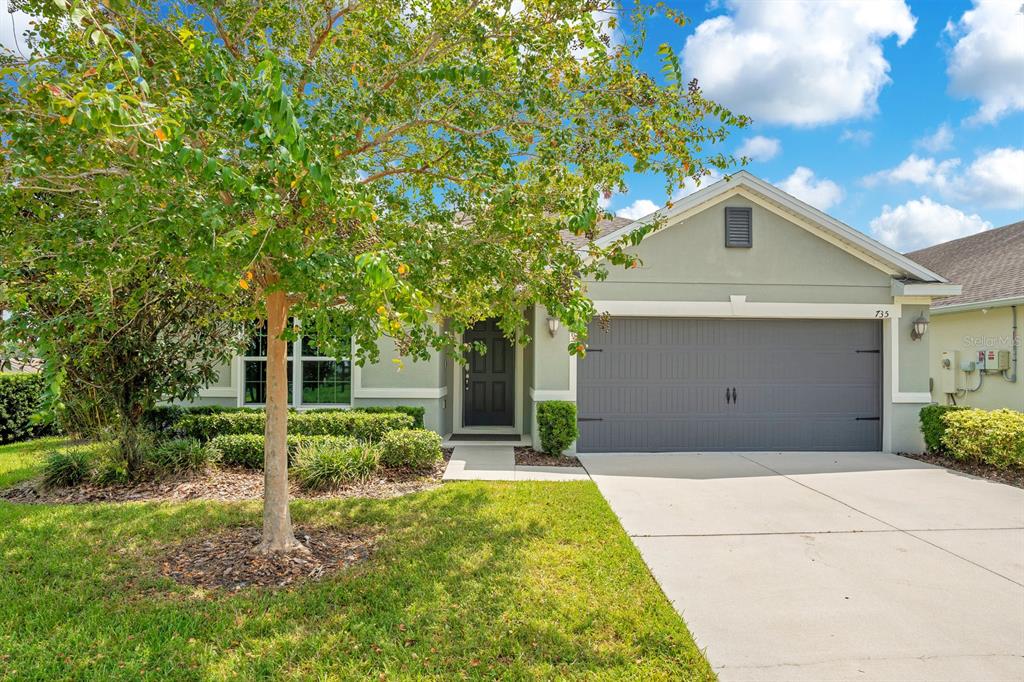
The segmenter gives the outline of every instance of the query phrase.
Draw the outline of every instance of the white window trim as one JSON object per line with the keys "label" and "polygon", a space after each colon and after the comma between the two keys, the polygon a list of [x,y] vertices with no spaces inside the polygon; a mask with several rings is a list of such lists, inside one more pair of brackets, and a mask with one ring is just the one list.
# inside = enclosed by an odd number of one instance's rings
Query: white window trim
{"label": "white window trim", "polygon": [[[350,366],[349,391],[349,401],[345,403],[302,403],[302,363],[306,361],[328,361],[339,362],[338,358],[327,356],[307,356],[303,354],[301,327],[297,341],[292,342],[292,353],[286,356],[286,361],[292,362],[292,394],[289,409],[303,410],[329,408],[334,409],[351,409],[352,401],[355,396],[355,365],[352,359],[351,348],[347,360]],[[245,361],[259,361],[266,362],[266,356],[238,355],[232,363],[233,380],[237,376],[237,389],[226,389],[225,397],[235,395],[238,407],[264,408],[266,403],[245,403]],[[299,326],[299,321],[295,319],[295,324]]]}

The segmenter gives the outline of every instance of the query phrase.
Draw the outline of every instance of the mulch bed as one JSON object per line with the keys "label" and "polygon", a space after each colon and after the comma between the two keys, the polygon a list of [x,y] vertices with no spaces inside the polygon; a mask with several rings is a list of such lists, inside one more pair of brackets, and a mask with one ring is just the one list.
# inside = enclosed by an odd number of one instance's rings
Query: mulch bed
{"label": "mulch bed", "polygon": [[554,456],[534,450],[531,446],[514,447],[515,457],[515,464],[521,466],[543,466],[566,467],[581,467],[582,465],[576,456],[568,455]]}
{"label": "mulch bed", "polygon": [[[237,501],[262,498],[263,492],[263,472],[246,469],[219,467],[202,472],[125,485],[101,486],[89,483],[73,487],[48,489],[42,486],[38,479],[26,481],[9,488],[0,490],[0,499],[10,502],[33,504],[77,504],[103,502],[128,502],[143,501],[182,502],[192,500]],[[293,484],[290,493],[294,498],[309,499],[323,499],[357,497],[384,499],[421,491],[440,485],[447,458],[428,472],[382,469],[368,481],[331,490],[314,492],[304,490]]]}
{"label": "mulch bed", "polygon": [[309,551],[284,554],[260,555],[253,550],[261,540],[261,530],[257,528],[235,528],[216,535],[196,538],[168,549],[159,561],[161,574],[183,584],[208,588],[223,588],[234,591],[250,587],[277,588],[292,586],[305,581],[316,580],[368,559],[376,548],[377,536],[370,533],[363,534],[300,526],[295,528],[295,536]]}
{"label": "mulch bed", "polygon": [[1024,488],[1024,469],[999,469],[987,463],[962,461],[941,455],[930,453],[900,453],[902,456],[936,465],[963,473],[1014,486],[1020,488]]}

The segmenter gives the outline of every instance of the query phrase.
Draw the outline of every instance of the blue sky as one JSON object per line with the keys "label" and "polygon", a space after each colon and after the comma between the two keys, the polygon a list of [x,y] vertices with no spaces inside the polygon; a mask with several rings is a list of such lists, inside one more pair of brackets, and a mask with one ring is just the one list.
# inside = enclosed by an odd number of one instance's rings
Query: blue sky
{"label": "blue sky", "polygon": [[[1024,0],[671,0],[666,4],[685,11],[691,22],[683,29],[664,19],[653,19],[641,66],[652,75],[661,73],[657,47],[667,41],[679,55],[687,79],[697,76],[707,95],[755,120],[752,127],[736,132],[723,149],[752,157],[747,169],[845,222],[904,252],[1024,219]],[[613,196],[607,208],[626,217],[642,217],[666,203],[663,178],[631,175],[627,194]],[[7,0],[0,0],[0,45],[13,47],[13,34],[27,29],[28,16],[7,14]]]}
{"label": "blue sky", "polygon": [[[752,2],[723,0],[680,4],[692,22],[682,29],[660,19],[651,24],[650,43],[641,64],[651,73],[658,72],[657,45],[668,41],[680,56],[686,77],[698,77],[707,95],[756,120],[752,127],[736,132],[724,148],[733,153],[746,149],[754,157],[747,169],[895,248],[909,250],[1024,219],[1024,17],[1021,0],[945,1],[867,0],[859,3],[824,0],[768,0]],[[608,209],[632,218],[666,201],[662,179],[633,176],[627,195],[613,197]]]}

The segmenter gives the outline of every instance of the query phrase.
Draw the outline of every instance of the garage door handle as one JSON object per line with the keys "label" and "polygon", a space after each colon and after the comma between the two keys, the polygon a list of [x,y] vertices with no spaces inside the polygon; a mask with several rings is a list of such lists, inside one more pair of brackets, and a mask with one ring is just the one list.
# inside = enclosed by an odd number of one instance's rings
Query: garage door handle
{"label": "garage door handle", "polygon": [[731,398],[730,389],[727,387],[725,391],[725,395],[727,404],[731,403]]}
{"label": "garage door handle", "polygon": [[737,390],[734,386],[732,389],[732,401],[734,405],[737,401]]}

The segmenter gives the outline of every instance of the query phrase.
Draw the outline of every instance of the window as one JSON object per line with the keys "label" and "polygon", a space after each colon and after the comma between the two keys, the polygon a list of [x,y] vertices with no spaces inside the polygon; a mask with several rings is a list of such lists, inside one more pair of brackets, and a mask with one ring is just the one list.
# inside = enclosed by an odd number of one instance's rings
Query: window
{"label": "window", "polygon": [[752,248],[752,207],[725,207],[725,246],[729,248]]}
{"label": "window", "polygon": [[[351,362],[349,358],[339,360],[321,355],[312,338],[303,336],[298,342],[288,342],[288,405],[326,405],[351,404]],[[243,403],[248,404],[266,404],[266,372],[267,328],[265,323],[254,335],[243,359],[244,379]]]}

